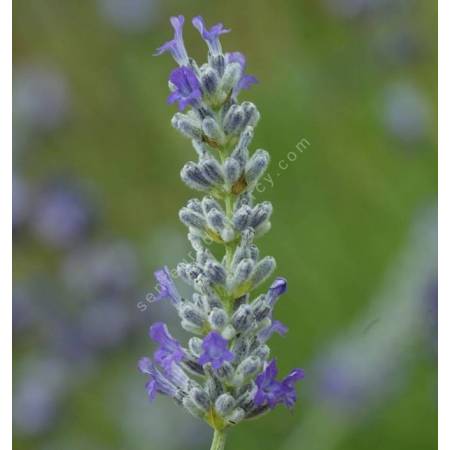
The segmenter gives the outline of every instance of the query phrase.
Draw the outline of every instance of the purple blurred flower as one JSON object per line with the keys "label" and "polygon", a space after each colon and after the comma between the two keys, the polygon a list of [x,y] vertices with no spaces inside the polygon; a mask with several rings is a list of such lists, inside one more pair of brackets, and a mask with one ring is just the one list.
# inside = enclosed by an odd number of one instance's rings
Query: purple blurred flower
{"label": "purple blurred flower", "polygon": [[94,210],[86,195],[77,185],[66,182],[57,181],[47,186],[38,198],[31,225],[35,235],[45,243],[53,247],[60,248],[68,248],[79,242],[85,237],[91,229],[94,222]]}
{"label": "purple blurred flower", "polygon": [[295,383],[304,377],[304,373],[302,369],[295,369],[291,371],[289,375],[284,378],[281,382],[275,379],[278,373],[278,369],[276,365],[276,361],[272,360],[261,374],[256,379],[257,391],[254,398],[254,403],[259,406],[268,405],[272,410],[278,403],[283,403],[289,408],[294,406],[296,399]]}
{"label": "purple blurred flower", "polygon": [[37,316],[36,306],[33,297],[32,292],[29,287],[22,284],[13,286],[12,299],[12,320],[13,332],[17,331],[21,332],[30,328],[36,321],[38,317]]}
{"label": "purple blurred flower", "polygon": [[28,218],[30,213],[30,190],[26,182],[19,176],[17,174],[13,174],[12,183],[12,228],[14,232],[19,228],[23,226]]}
{"label": "purple blurred flower", "polygon": [[130,293],[136,286],[138,274],[138,263],[135,249],[128,242],[120,240],[110,242],[90,244],[75,250],[67,257],[63,267],[63,276],[67,285],[73,292],[80,293],[91,298],[117,298]]}
{"label": "purple blurred flower", "polygon": [[173,92],[169,95],[167,102],[171,104],[178,102],[179,111],[183,111],[188,105],[196,105],[201,100],[202,94],[199,82],[193,70],[187,67],[181,67],[173,70],[170,75],[169,79],[174,88]]}
{"label": "purple blurred flower", "polygon": [[174,38],[167,42],[157,49],[155,56],[158,56],[168,51],[180,66],[186,66],[189,64],[189,60],[184,44],[182,32],[183,32],[184,17],[182,15],[174,17],[171,17],[170,20],[175,32]]}
{"label": "purple blurred flower", "polygon": [[61,402],[66,391],[70,384],[69,373],[66,366],[58,360],[50,359],[26,360],[22,367],[15,370],[20,370],[20,374],[15,376],[15,390],[13,398],[13,421],[15,431],[28,435],[35,435],[48,431],[55,423],[58,417],[58,413]]}
{"label": "purple blurred flower", "polygon": [[70,95],[66,80],[61,73],[54,69],[43,65],[25,64],[14,69],[13,86],[13,104],[14,126],[25,127],[41,131],[50,131],[60,126],[66,118],[70,105]]}
{"label": "purple blurred flower", "polygon": [[180,362],[185,358],[185,353],[178,341],[172,337],[168,331],[166,324],[161,322],[157,322],[150,327],[149,334],[152,340],[160,344],[154,355],[155,361],[158,364],[166,371],[170,371],[173,364]]}
{"label": "purple blurred flower", "polygon": [[428,100],[422,92],[412,85],[405,83],[398,83],[388,87],[384,93],[383,118],[384,123],[388,131],[397,138],[407,143],[413,143],[422,140],[428,133],[431,120],[431,113]]}
{"label": "purple blurred flower", "polygon": [[174,305],[180,304],[181,298],[170,274],[169,270],[166,265],[163,269],[157,270],[154,274],[158,284],[157,291],[158,289],[158,294],[155,298],[156,301],[162,300],[168,298],[171,300]]}
{"label": "purple blurred flower", "polygon": [[210,52],[214,56],[220,54],[222,50],[219,38],[220,35],[230,32],[231,30],[224,28],[222,23],[215,24],[208,30],[205,25],[204,20],[201,16],[197,16],[193,18],[192,23],[199,32],[207,44]]}
{"label": "purple blurred flower", "polygon": [[124,303],[121,303],[116,300],[106,299],[91,302],[87,307],[83,308],[79,324],[80,334],[87,347],[94,350],[101,349],[113,348],[120,344],[129,334],[132,329],[132,322],[129,310]]}
{"label": "purple blurred flower", "polygon": [[203,339],[202,347],[203,351],[198,360],[198,364],[204,365],[207,363],[211,363],[214,369],[219,369],[227,361],[232,361],[235,355],[230,351],[228,349],[228,341],[221,336],[218,332],[212,331]]}
{"label": "purple blurred flower", "polygon": [[234,94],[237,95],[241,89],[248,89],[254,84],[258,83],[258,80],[254,76],[245,74],[246,65],[246,61],[245,57],[242,53],[238,52],[231,52],[225,54],[225,60],[227,64],[234,63],[238,63],[241,67],[241,71],[242,75],[240,80],[234,89]]}
{"label": "purple blurred flower", "polygon": [[159,0],[97,0],[98,8],[102,17],[110,23],[113,27],[126,32],[137,32],[147,30],[159,15]]}

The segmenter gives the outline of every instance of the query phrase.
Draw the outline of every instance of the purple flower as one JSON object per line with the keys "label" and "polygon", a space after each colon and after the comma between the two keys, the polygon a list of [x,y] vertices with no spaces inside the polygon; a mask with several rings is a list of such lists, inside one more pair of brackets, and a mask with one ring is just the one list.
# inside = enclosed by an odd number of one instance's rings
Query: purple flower
{"label": "purple flower", "polygon": [[246,61],[245,57],[242,53],[238,52],[231,52],[225,54],[225,60],[227,64],[233,63],[237,63],[241,66],[241,70],[242,76],[238,83],[234,89],[234,94],[237,95],[241,89],[249,89],[252,85],[257,83],[259,81],[253,76],[249,75],[245,75]]}
{"label": "purple flower", "polygon": [[232,31],[224,28],[222,23],[215,24],[208,30],[205,25],[204,20],[201,16],[197,16],[193,18],[192,23],[199,32],[207,44],[211,55],[219,55],[222,51],[219,36],[226,33]]}
{"label": "purple flower", "polygon": [[166,324],[161,322],[157,322],[150,327],[149,334],[152,340],[160,344],[154,355],[155,361],[158,364],[163,367],[164,370],[168,372],[171,370],[173,364],[182,361],[185,357],[185,353],[178,341],[172,337],[168,331]]}
{"label": "purple flower", "polygon": [[175,306],[181,301],[181,297],[174,283],[167,266],[163,268],[158,270],[154,273],[156,279],[158,283],[158,294],[155,299],[157,301],[169,298]]}
{"label": "purple flower", "polygon": [[145,386],[148,396],[151,402],[155,398],[157,393],[159,393],[170,396],[170,397],[174,397],[177,391],[176,386],[168,379],[156,368],[151,360],[146,357],[144,357],[139,360],[138,364],[138,368],[143,374],[149,375],[149,379]]}
{"label": "purple flower", "polygon": [[274,305],[277,299],[283,294],[287,291],[287,283],[286,279],[281,277],[277,277],[270,287],[269,289],[268,296],[269,304]]}
{"label": "purple flower", "polygon": [[170,52],[172,56],[175,60],[180,66],[186,66],[189,64],[189,60],[184,44],[182,32],[183,31],[184,17],[181,15],[175,17],[171,17],[170,21],[175,31],[174,38],[167,42],[157,49],[155,56],[158,56],[168,51]]}
{"label": "purple flower", "polygon": [[212,331],[205,337],[202,344],[203,352],[200,356],[198,362],[199,364],[203,365],[207,363],[211,363],[214,369],[219,369],[227,361],[232,361],[234,358],[234,354],[228,350],[228,341],[221,336],[218,332]]}
{"label": "purple flower", "polygon": [[296,402],[297,398],[295,387],[295,383],[300,380],[304,378],[304,373],[303,369],[296,368],[291,371],[281,382],[282,389],[281,400],[288,408],[292,408]]}
{"label": "purple flower", "polygon": [[278,403],[284,403],[289,409],[295,404],[296,398],[295,383],[304,377],[304,373],[302,369],[295,369],[291,371],[289,375],[285,377],[282,381],[278,381],[275,379],[278,373],[278,369],[276,365],[276,361],[272,360],[261,374],[255,379],[258,389],[254,398],[254,403],[259,406],[268,405],[272,410]]}
{"label": "purple flower", "polygon": [[193,70],[187,67],[183,67],[172,70],[169,79],[174,87],[173,91],[169,96],[167,100],[169,104],[173,104],[174,102],[178,102],[179,110],[182,111],[189,105],[196,105],[202,97],[202,94],[199,82]]}
{"label": "purple flower", "polygon": [[269,327],[265,329],[261,332],[259,336],[264,342],[270,339],[270,337],[274,334],[272,333],[277,333],[281,336],[285,336],[288,331],[288,329],[286,325],[285,325],[281,322],[277,320],[274,320]]}
{"label": "purple flower", "polygon": [[94,207],[84,189],[80,188],[78,184],[70,182],[57,180],[45,187],[43,191],[39,196],[37,200],[34,214],[31,221],[31,225],[34,233],[41,241],[50,246],[58,248],[67,248],[78,243],[89,234],[95,221],[95,214]]}

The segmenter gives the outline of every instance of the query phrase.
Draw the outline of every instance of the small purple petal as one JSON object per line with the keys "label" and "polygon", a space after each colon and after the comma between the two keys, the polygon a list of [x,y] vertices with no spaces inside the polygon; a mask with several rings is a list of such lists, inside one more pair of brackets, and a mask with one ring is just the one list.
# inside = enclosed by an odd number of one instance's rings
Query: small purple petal
{"label": "small purple petal", "polygon": [[234,354],[228,350],[228,341],[222,337],[219,333],[213,331],[208,334],[204,339],[202,344],[203,352],[198,359],[198,363],[202,365],[210,362],[214,369],[219,369],[227,361],[232,361],[234,358]]}
{"label": "small purple petal", "polygon": [[185,358],[185,353],[178,341],[171,336],[165,324],[161,322],[157,322],[150,327],[149,334],[152,340],[160,344],[158,348],[155,352],[154,358],[156,363],[163,367],[166,372],[171,371],[172,365],[181,361]]}
{"label": "small purple petal", "polygon": [[240,52],[228,52],[230,53],[226,53],[225,57],[227,65],[228,64],[233,63],[235,62],[241,65],[243,71],[245,70],[246,64],[246,59],[244,55]]}
{"label": "small purple petal", "polygon": [[167,267],[163,267],[165,268],[157,270],[154,274],[156,279],[158,283],[158,294],[155,298],[156,301],[162,300],[168,298],[169,298],[175,306],[181,301],[181,297],[176,288],[169,271]]}
{"label": "small purple petal", "polygon": [[176,384],[171,380],[169,376],[164,375],[155,367],[150,359],[146,357],[144,357],[139,360],[138,365],[139,370],[145,374],[149,377],[147,382],[145,386],[146,391],[150,401],[154,400],[157,393],[159,393],[170,396],[170,397],[174,397],[177,391]]}
{"label": "small purple petal", "polygon": [[193,26],[198,30],[203,38],[207,44],[211,54],[216,56],[222,52],[219,36],[226,33],[232,31],[224,28],[222,23],[215,24],[208,30],[206,27],[204,20],[201,16],[195,16],[192,21]]}
{"label": "small purple petal", "polygon": [[170,52],[172,56],[175,60],[180,66],[187,66],[189,63],[189,59],[184,45],[183,36],[182,32],[183,32],[184,17],[182,15],[174,17],[171,17],[170,21],[174,29],[175,33],[173,40],[168,41],[158,48],[154,55],[158,56],[166,52]]}
{"label": "small purple petal", "polygon": [[295,369],[291,371],[289,375],[284,378],[281,382],[274,379],[278,372],[275,360],[272,360],[261,374],[255,379],[258,389],[254,398],[255,405],[260,406],[266,404],[271,408],[274,408],[278,403],[283,403],[289,408],[294,406],[296,399],[295,382],[296,382],[304,377],[304,373],[302,369]]}
{"label": "small purple petal", "polygon": [[198,104],[202,97],[202,94],[199,82],[193,70],[187,67],[182,67],[173,70],[170,75],[169,80],[174,87],[174,91],[168,96],[168,103],[173,103],[177,101],[179,102],[179,110],[181,111],[185,109],[189,104],[194,106]]}
{"label": "small purple petal", "polygon": [[267,328],[260,333],[259,337],[265,342],[270,339],[273,334],[276,333],[282,336],[286,335],[287,331],[288,333],[288,328],[281,322],[277,320],[274,320],[271,325],[271,326]]}
{"label": "small purple petal", "polygon": [[149,374],[151,373],[152,365],[151,360],[147,357],[142,357],[138,362],[138,367],[139,371],[145,374]]}
{"label": "small purple petal", "polygon": [[257,84],[258,80],[254,76],[250,75],[243,75],[239,82],[238,81],[237,90],[242,90],[242,89],[246,90],[250,88],[253,84]]}

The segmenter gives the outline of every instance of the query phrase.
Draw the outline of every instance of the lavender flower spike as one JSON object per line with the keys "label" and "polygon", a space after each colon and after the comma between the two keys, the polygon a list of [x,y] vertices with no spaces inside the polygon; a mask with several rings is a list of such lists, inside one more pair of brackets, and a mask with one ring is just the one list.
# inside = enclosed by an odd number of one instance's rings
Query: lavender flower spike
{"label": "lavender flower spike", "polygon": [[[245,74],[246,61],[243,54],[236,52],[223,54],[219,37],[229,31],[219,23],[208,29],[200,15],[191,21],[209,47],[205,64],[199,64],[187,56],[182,37],[183,16],[171,19],[176,36],[158,50],[158,55],[169,50],[180,66],[172,71],[169,78],[169,103],[178,103],[179,110],[171,121],[173,127],[190,140],[195,150],[194,157],[181,169],[181,179],[189,187],[200,192],[203,197],[190,199],[179,213],[180,220],[188,227],[188,238],[195,253],[190,260],[177,265],[177,275],[192,288],[194,293],[186,298],[180,296],[167,268],[155,272],[159,287],[158,300],[168,298],[174,306],[182,327],[193,336],[183,345],[170,335],[165,323],[156,323],[150,329],[150,336],[158,345],[152,358],[142,358],[138,367],[148,378],[146,389],[151,400],[159,393],[171,397],[193,415],[207,422],[215,431],[211,450],[224,450],[227,429],[247,420],[260,416],[281,404],[293,409],[297,399],[296,384],[304,375],[302,369],[294,369],[283,379],[277,379],[278,371],[274,358],[269,361],[270,349],[268,343],[274,333],[285,335],[288,328],[273,317],[277,300],[287,291],[287,281],[280,276],[274,280],[265,294],[255,296],[253,291],[270,277],[276,266],[274,257],[261,255],[255,242],[271,228],[272,205],[268,202],[256,203],[253,193],[269,164],[270,154],[264,150],[250,151],[249,147],[260,115],[255,105],[247,100],[239,104],[238,95],[257,80]],[[213,242],[224,250],[212,253],[209,246]]]}
{"label": "lavender flower spike", "polygon": [[175,34],[173,39],[165,43],[160,47],[156,50],[155,56],[158,56],[166,52],[170,52],[175,61],[181,66],[187,66],[189,63],[189,58],[184,45],[183,36],[182,32],[183,32],[184,17],[181,15],[175,17],[171,17],[170,21],[174,29]]}

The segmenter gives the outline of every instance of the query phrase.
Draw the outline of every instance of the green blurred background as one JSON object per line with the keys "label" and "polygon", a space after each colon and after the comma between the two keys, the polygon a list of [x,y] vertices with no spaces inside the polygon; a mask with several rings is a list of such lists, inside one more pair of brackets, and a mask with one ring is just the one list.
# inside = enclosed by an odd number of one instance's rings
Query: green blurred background
{"label": "green blurred background", "polygon": [[[135,364],[140,356],[152,352],[146,329],[156,319],[174,320],[169,309],[160,303],[141,313],[136,306],[154,286],[152,271],[165,264],[173,265],[188,254],[184,227],[178,222],[177,211],[193,194],[179,181],[179,169],[194,156],[191,147],[169,125],[174,108],[166,104],[168,74],[174,65],[169,57],[152,58],[153,51],[173,34],[168,22],[170,15],[203,15],[208,23],[222,22],[233,31],[221,40],[226,51],[241,51],[247,56],[248,71],[261,81],[242,96],[256,104],[262,115],[252,147],[271,151],[271,180],[257,197],[274,202],[272,231],[260,242],[262,252],[277,257],[277,273],[289,279],[289,293],[279,303],[277,317],[290,327],[286,338],[273,338],[272,348],[283,373],[295,366],[305,367],[307,375],[299,390],[299,403],[292,413],[280,408],[260,420],[239,426],[230,433],[228,449],[435,449],[437,447],[436,354],[437,300],[435,200],[437,195],[437,2],[410,0],[191,1],[133,0],[15,0],[13,7],[13,89],[14,395],[14,449],[111,449],[144,450],[209,448],[210,430],[163,397],[150,406]],[[186,48],[199,61],[205,60],[207,50],[190,24],[185,33]],[[295,148],[303,138],[309,142],[301,153]]]}

